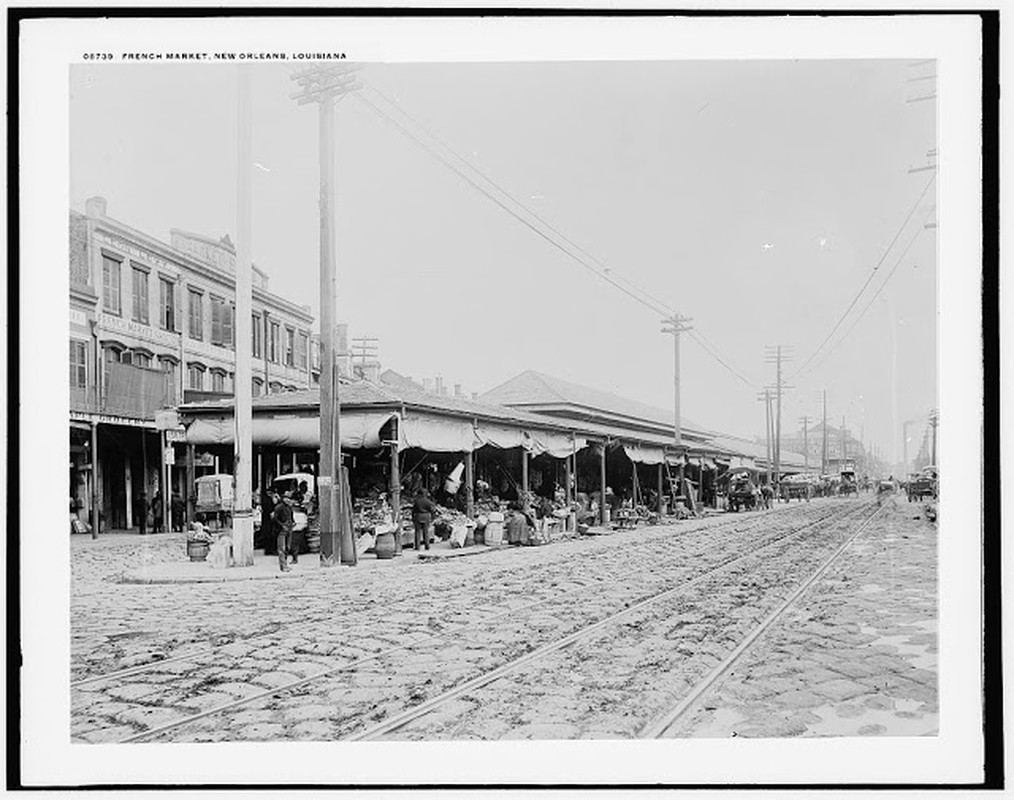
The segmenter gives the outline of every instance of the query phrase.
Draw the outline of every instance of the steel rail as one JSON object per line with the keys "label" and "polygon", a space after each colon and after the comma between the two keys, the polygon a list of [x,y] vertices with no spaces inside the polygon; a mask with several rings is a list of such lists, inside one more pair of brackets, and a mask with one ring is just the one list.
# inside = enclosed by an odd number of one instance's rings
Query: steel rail
{"label": "steel rail", "polygon": [[[352,670],[365,663],[419,646],[418,641],[385,649],[335,667],[330,667],[322,671],[215,707],[135,734],[118,741],[122,743],[137,742],[186,725],[271,696],[282,694],[314,681]],[[726,560],[686,582],[630,606],[618,613],[592,624],[596,628],[602,623],[607,623],[641,606],[661,599],[662,595],[668,595],[687,590],[700,581],[724,569],[838,516],[839,510],[835,509],[819,518],[771,539],[747,553]],[[513,609],[506,609],[465,628],[477,628],[501,617],[514,614],[526,609],[544,605],[547,600],[541,599]],[[550,599],[554,601],[598,587],[602,582],[591,584],[565,591]],[[155,667],[168,662],[164,660],[143,667]],[[846,509],[845,517],[851,515],[856,509]],[[520,665],[517,659],[504,666]],[[585,628],[576,633],[593,631]],[[636,574],[640,570],[631,570],[630,575]],[[720,527],[724,522],[707,528]],[[216,652],[212,649],[206,652]],[[520,657],[527,660],[527,656]]]}
{"label": "steel rail", "polygon": [[[255,642],[275,636],[283,626],[277,626],[272,630],[250,636],[233,639],[226,643],[156,660],[110,672],[94,674],[71,682],[70,689],[105,681],[112,681],[157,670],[164,665],[186,661],[220,653],[224,648],[233,645]],[[590,584],[563,592],[553,596],[548,601],[559,599],[599,586],[607,581],[615,581],[615,575],[609,578],[596,581]],[[285,629],[286,636],[331,620],[332,616],[312,620]],[[490,621],[508,613],[516,613],[544,603],[548,600],[544,598],[504,612],[497,612],[486,618]],[[723,527],[728,524],[732,524],[742,518],[728,518],[702,527],[709,530]],[[774,509],[770,509],[749,519],[753,519],[773,513]],[[415,599],[409,595],[398,602],[414,603]],[[639,544],[649,544],[656,539],[639,539]],[[622,577],[628,577],[636,574],[641,570],[632,570]]]}
{"label": "steel rail", "polygon": [[[719,572],[735,564],[753,557],[772,546],[799,535],[837,515],[830,514],[788,533],[784,536],[770,541],[742,555],[726,561],[675,587],[670,588],[629,606],[558,640],[539,647],[482,675],[477,676],[410,709],[346,738],[348,742],[374,739],[398,729],[465,693],[489,684],[525,664],[562,649],[648,606],[685,592]],[[847,520],[857,509],[847,509],[843,516]]]}
{"label": "steel rail", "polygon": [[874,511],[867,517],[835,552],[776,609],[757,625],[728,656],[695,686],[693,690],[670,711],[649,724],[639,733],[638,738],[661,738],[675,723],[681,717],[747,652],[760,636],[806,593],[806,592],[846,550],[884,508],[879,504]]}

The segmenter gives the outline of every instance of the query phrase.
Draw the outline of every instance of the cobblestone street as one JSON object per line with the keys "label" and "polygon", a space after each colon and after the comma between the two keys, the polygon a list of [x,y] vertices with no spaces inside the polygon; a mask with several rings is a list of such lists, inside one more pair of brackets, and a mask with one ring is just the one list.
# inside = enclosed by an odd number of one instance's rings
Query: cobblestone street
{"label": "cobblestone street", "polygon": [[877,507],[868,497],[776,505],[774,511],[730,514],[531,548],[509,548],[474,557],[423,561],[408,549],[402,558],[380,563],[367,556],[360,567],[309,571],[285,580],[251,580],[212,584],[132,584],[119,581],[129,569],[184,559],[183,534],[72,539],[72,738],[79,742],[172,741],[332,740],[352,737],[421,739],[604,738],[641,736],[707,677],[720,673],[663,735],[671,736],[929,735],[937,725],[936,610],[936,525],[926,521],[921,507],[894,496],[820,577],[725,671],[721,667],[745,638],[836,552]]}

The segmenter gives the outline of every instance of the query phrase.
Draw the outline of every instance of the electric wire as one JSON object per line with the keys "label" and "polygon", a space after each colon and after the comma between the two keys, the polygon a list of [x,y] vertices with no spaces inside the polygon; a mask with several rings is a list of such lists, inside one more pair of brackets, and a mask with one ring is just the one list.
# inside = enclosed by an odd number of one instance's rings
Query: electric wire
{"label": "electric wire", "polygon": [[797,370],[788,376],[789,381],[803,372],[811,362],[832,338],[865,291],[888,256],[932,184],[934,183],[936,176],[934,173],[921,192],[879,260],[860,289],[822,342],[800,366]]}
{"label": "electric wire", "polygon": [[[809,368],[814,369],[827,360],[848,337],[856,326],[861,320],[891,279],[914,243],[925,229],[921,225],[909,240],[885,279],[845,332],[820,359]],[[928,219],[935,209],[934,204],[923,217],[923,223]]]}
{"label": "electric wire", "polygon": [[[364,82],[364,87],[382,98],[394,109],[422,131],[462,164],[531,217],[566,243],[575,251],[597,265],[597,269],[562,246],[515,211],[451,162],[361,93],[354,94],[363,103],[478,191],[555,247],[598,277],[623,292],[632,299],[664,317],[672,317],[676,313],[671,305],[646,290],[608,266],[525,205],[507,190],[457,153],[436,135],[373,85]],[[730,365],[713,344],[705,344],[701,337],[693,336],[703,350],[738,379],[752,387],[756,385]]]}

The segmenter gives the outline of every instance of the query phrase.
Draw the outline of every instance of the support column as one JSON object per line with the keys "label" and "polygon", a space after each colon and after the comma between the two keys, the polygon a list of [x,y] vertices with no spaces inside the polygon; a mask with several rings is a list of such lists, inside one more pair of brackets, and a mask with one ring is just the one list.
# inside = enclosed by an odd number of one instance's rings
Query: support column
{"label": "support column", "polygon": [[465,465],[466,501],[466,515],[470,518],[474,518],[475,514],[474,487],[474,455],[472,451],[466,452]]}
{"label": "support column", "polygon": [[572,470],[571,461],[572,455],[568,455],[564,460],[565,472],[564,478],[565,482],[565,500],[568,506],[573,502],[572,485]]}
{"label": "support column", "polygon": [[[145,530],[149,533],[151,532],[146,523],[147,512],[149,505],[148,494],[147,471],[147,437],[145,428],[141,428],[141,450],[142,454],[141,463],[141,474],[140,478],[142,486],[143,507],[142,512],[145,516]],[[128,501],[128,510],[131,505]]]}
{"label": "support column", "polygon": [[522,502],[527,508],[527,496],[529,489],[529,453],[527,449],[523,448],[522,449]]}
{"label": "support column", "polygon": [[186,520],[188,524],[192,523],[196,520],[195,513],[195,503],[194,499],[196,475],[195,474],[195,446],[189,442],[186,446],[186,478],[185,497],[187,514]]}
{"label": "support column", "polygon": [[92,422],[90,433],[91,438],[90,451],[90,475],[91,485],[90,494],[91,506],[90,510],[92,539],[97,539],[99,531],[99,509],[101,490],[100,477],[98,473],[98,439],[97,434],[98,422]]}
{"label": "support column", "polygon": [[273,538],[271,531],[271,522],[268,493],[269,485],[268,477],[269,457],[265,451],[266,447],[261,446],[258,461],[261,508],[261,518],[262,540],[266,545],[266,549],[271,549]]}
{"label": "support column", "polygon": [[657,511],[660,515],[664,513],[664,508],[665,504],[664,499],[664,472],[665,466],[663,462],[658,465],[657,484]]}
{"label": "support column", "polygon": [[296,452],[294,450],[291,457],[291,471],[294,473],[298,471],[297,456]]}
{"label": "support column", "polygon": [[392,516],[395,527],[395,547],[394,551],[396,555],[402,553],[401,528],[401,482],[399,456],[399,447],[397,442],[393,442],[390,446],[390,495],[393,512]]}
{"label": "support column", "polygon": [[[125,517],[126,523],[126,527],[129,529],[133,527],[133,514],[134,496],[132,476],[131,461],[128,453],[124,463],[124,473],[126,504],[126,513]],[[143,431],[142,433],[142,443],[143,441]]]}
{"label": "support column", "polygon": [[603,442],[600,457],[600,523],[604,525],[606,522],[606,490],[607,486],[606,481],[606,460],[607,442]]}

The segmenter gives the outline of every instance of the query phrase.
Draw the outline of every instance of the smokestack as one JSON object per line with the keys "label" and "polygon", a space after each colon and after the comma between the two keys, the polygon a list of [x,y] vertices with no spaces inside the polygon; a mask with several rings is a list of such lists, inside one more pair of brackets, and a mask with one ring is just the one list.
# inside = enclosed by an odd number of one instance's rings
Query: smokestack
{"label": "smokestack", "polygon": [[441,395],[445,395],[445,389],[442,376],[438,376],[435,378],[434,385],[436,394]]}
{"label": "smokestack", "polygon": [[107,208],[107,202],[105,198],[100,196],[94,196],[86,200],[85,207],[87,215],[93,217],[102,217],[106,216]]}
{"label": "smokestack", "polygon": [[463,396],[461,384],[457,382],[454,386],[454,396],[459,398]]}

